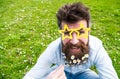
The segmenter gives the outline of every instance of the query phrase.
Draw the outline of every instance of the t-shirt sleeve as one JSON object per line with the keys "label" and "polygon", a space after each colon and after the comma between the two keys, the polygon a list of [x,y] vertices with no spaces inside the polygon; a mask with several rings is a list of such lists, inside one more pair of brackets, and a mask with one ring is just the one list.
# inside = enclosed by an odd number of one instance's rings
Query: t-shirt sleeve
{"label": "t-shirt sleeve", "polygon": [[23,79],[45,79],[43,78],[44,76],[47,72],[53,63],[54,62],[55,54],[56,51],[54,50],[57,48],[55,48],[53,43],[49,45],[46,50],[42,53],[38,59],[37,63],[33,66],[29,72],[27,72],[27,73]]}
{"label": "t-shirt sleeve", "polygon": [[103,46],[101,42],[99,45],[99,46],[98,50],[96,54],[94,62],[98,71],[98,72],[100,79],[118,79],[117,73],[116,72],[112,64],[112,62],[109,56]]}

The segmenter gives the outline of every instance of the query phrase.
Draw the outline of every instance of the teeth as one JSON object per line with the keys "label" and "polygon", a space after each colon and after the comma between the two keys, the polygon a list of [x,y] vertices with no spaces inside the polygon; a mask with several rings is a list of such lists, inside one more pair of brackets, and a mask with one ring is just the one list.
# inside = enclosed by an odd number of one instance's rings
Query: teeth
{"label": "teeth", "polygon": [[73,54],[71,57],[72,61],[75,57]]}
{"label": "teeth", "polygon": [[77,49],[77,47],[73,46],[72,49]]}

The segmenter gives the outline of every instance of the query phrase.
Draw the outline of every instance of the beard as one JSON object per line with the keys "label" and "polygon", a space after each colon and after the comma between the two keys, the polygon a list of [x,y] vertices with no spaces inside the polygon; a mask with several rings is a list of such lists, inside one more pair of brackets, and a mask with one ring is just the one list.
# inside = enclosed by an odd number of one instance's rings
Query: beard
{"label": "beard", "polygon": [[[65,55],[66,56],[65,60],[69,63],[67,64],[71,64],[69,65],[77,64],[72,61],[74,60],[72,59],[77,60],[79,59],[81,62],[82,64],[85,60],[89,59],[87,57],[83,59],[82,57],[83,57],[87,54],[89,54],[89,50],[88,43],[86,46],[80,39],[79,42],[76,44],[74,44],[70,43],[70,41],[64,45],[62,43],[62,51]],[[74,58],[73,58],[70,57],[74,56]]]}

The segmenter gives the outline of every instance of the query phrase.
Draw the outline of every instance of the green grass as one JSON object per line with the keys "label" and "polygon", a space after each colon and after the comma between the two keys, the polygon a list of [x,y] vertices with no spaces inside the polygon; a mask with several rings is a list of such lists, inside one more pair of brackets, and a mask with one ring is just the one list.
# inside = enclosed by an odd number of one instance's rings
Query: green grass
{"label": "green grass", "polygon": [[0,79],[21,79],[28,70],[36,63],[37,59],[41,53],[42,53],[49,43],[59,37],[58,29],[55,15],[57,11],[63,4],[67,3],[71,3],[76,1],[80,1],[82,2],[90,8],[92,20],[92,29],[91,34],[100,38],[103,42],[105,48],[112,59],[113,63],[119,77],[120,79],[120,5],[120,1],[118,0],[67,0],[19,0],[0,0]]}

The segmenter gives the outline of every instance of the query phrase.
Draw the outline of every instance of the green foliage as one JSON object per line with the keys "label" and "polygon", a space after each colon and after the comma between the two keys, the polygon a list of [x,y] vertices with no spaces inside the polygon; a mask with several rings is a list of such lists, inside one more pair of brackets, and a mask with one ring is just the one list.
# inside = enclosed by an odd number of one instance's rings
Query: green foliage
{"label": "green foliage", "polygon": [[103,43],[111,58],[112,58],[113,64],[120,78],[120,28],[120,1],[118,0],[67,0],[18,0],[0,0],[0,65],[0,79],[21,79],[28,70],[36,63],[37,59],[41,53],[42,53],[49,43],[59,37],[58,28],[55,14],[60,7],[66,3],[70,3],[78,1],[80,1],[87,5],[90,8],[92,20],[92,29],[91,34],[96,36],[100,38],[103,42]]}

